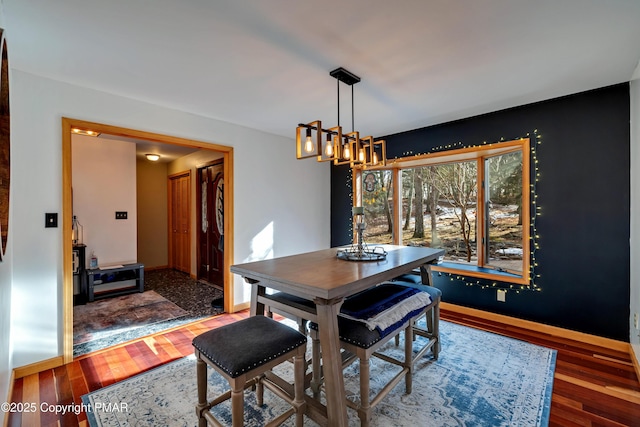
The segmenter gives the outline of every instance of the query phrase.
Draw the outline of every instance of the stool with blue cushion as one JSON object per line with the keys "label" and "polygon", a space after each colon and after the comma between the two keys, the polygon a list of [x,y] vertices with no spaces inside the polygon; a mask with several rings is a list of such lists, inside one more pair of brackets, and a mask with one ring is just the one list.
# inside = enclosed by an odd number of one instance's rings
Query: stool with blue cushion
{"label": "stool with blue cushion", "polygon": [[[370,424],[372,410],[404,377],[406,393],[411,393],[413,365],[413,325],[416,318],[424,313],[431,302],[427,299],[416,300],[415,296],[421,291],[390,283],[385,283],[357,294],[344,301],[338,321],[341,346],[346,352],[343,356],[343,369],[358,359],[360,363],[360,403],[347,399],[347,406],[357,411],[362,427],[366,427]],[[374,398],[370,400],[370,359],[372,355],[402,368],[378,393]],[[406,336],[403,360],[399,360],[386,354],[379,353],[378,349],[404,330]],[[362,319],[372,319],[384,312],[389,313],[397,309],[396,315],[383,328],[365,323]],[[321,355],[318,334],[318,324],[310,323],[313,358],[318,359]],[[312,390],[317,394],[317,384],[322,382],[321,373],[313,369]]]}
{"label": "stool with blue cushion", "polygon": [[422,327],[417,324],[417,318],[413,328],[414,336],[418,335],[426,338],[430,341],[422,348],[425,350],[432,349],[433,357],[437,361],[441,350],[440,336],[439,332],[440,308],[439,304],[441,300],[442,292],[441,290],[432,286],[417,284],[403,283],[404,286],[415,288],[430,295],[432,303],[425,311],[425,328]]}
{"label": "stool with blue cushion", "polygon": [[[196,368],[198,395],[196,410],[200,427],[206,427],[207,421],[216,426],[222,425],[209,409],[231,398],[232,427],[244,426],[244,390],[257,385],[257,396],[258,404],[262,404],[262,386],[265,386],[292,405],[291,409],[266,425],[273,426],[280,425],[294,413],[296,414],[296,427],[302,427],[305,407],[304,390],[306,336],[291,328],[265,316],[253,316],[222,327],[211,330],[196,337],[193,341],[194,350],[197,361]],[[231,389],[210,401],[207,400],[207,364],[228,381]],[[269,371],[274,367],[292,358],[294,362],[294,378],[293,393],[289,387],[283,387],[284,380]]]}
{"label": "stool with blue cushion", "polygon": [[[425,327],[423,328],[414,323],[414,335],[423,336],[429,340],[425,349],[432,348],[434,359],[437,360],[441,349],[439,330],[440,308],[439,304],[441,300],[442,294],[441,290],[432,285],[433,282],[430,265],[425,265],[421,270],[421,274],[406,274],[395,278],[394,283],[417,289],[430,295],[432,302],[431,306],[425,311]],[[396,345],[400,342],[396,337]]]}

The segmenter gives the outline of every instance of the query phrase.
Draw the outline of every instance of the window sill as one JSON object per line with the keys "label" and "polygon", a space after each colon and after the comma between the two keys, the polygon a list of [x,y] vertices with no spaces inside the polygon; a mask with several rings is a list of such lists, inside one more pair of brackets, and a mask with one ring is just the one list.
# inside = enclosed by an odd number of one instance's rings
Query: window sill
{"label": "window sill", "polygon": [[432,266],[432,271],[440,272],[457,275],[497,281],[522,285],[529,285],[529,278],[512,273],[491,269],[470,265],[466,265],[449,262],[444,262]]}

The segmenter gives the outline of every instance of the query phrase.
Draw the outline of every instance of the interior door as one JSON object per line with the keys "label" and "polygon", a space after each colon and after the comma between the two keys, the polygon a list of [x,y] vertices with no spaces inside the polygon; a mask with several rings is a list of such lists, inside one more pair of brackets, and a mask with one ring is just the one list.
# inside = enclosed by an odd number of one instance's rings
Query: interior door
{"label": "interior door", "polygon": [[199,249],[198,278],[203,279],[210,283],[224,287],[224,235],[223,230],[224,212],[223,208],[224,192],[223,162],[219,162],[198,169],[200,209],[199,214]]}
{"label": "interior door", "polygon": [[170,263],[170,268],[190,274],[190,197],[191,179],[190,172],[170,176],[169,181],[170,201],[169,205],[170,209],[170,243],[169,247]]}

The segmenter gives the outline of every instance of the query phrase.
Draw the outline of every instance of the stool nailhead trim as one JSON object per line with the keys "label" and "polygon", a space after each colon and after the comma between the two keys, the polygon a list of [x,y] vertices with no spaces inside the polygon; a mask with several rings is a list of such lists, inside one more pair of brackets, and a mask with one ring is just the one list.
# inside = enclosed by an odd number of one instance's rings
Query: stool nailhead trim
{"label": "stool nailhead trim", "polygon": [[246,366],[236,372],[232,372],[225,367],[221,365],[220,361],[215,359],[208,353],[204,351],[201,347],[196,346],[196,348],[212,362],[226,373],[233,377],[237,377],[243,373],[249,371],[270,361],[306,343],[306,339],[301,341],[297,345],[293,345],[275,354],[270,355],[268,358],[256,362],[251,366]]}

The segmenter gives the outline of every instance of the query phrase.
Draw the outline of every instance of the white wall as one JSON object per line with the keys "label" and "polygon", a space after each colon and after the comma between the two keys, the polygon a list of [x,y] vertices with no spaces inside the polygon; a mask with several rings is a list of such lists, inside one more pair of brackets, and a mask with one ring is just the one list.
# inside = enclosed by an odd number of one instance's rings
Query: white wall
{"label": "white wall", "polygon": [[[12,247],[13,233],[13,208],[10,201],[9,218],[9,232],[5,255],[0,263],[0,401],[5,401],[8,399],[9,383],[11,376],[11,349],[10,345],[11,329],[11,299],[12,265],[13,251]],[[0,0],[0,28],[4,28],[4,15],[2,1]],[[10,34],[5,34],[7,41],[7,50],[9,53],[9,61],[11,61],[11,45]],[[14,177],[13,168],[14,157],[11,152],[11,177]],[[13,98],[13,94],[10,87],[10,98]],[[10,86],[11,84],[11,71],[9,71],[10,77]],[[6,414],[2,414],[1,418],[4,418]]]}
{"label": "white wall", "polygon": [[640,330],[636,329],[634,323],[634,313],[640,316],[640,261],[640,211],[640,62],[635,71],[630,85],[631,111],[631,126],[630,159],[631,168],[630,181],[630,264],[630,342],[640,367]]}
{"label": "white wall", "polygon": [[152,162],[148,160],[138,159],[136,171],[137,197],[137,220],[138,242],[137,257],[139,262],[144,264],[145,268],[164,267],[168,266],[168,221],[167,214],[168,210],[167,199],[167,163],[161,162]]}
{"label": "white wall", "polygon": [[[117,264],[137,263],[137,223],[136,148],[135,143],[111,139],[106,140],[82,135],[72,135],[72,168],[73,212],[83,227],[83,242],[86,246],[87,259],[93,252],[98,259],[98,264],[102,267]],[[115,219],[115,211],[127,211],[127,219]]]}
{"label": "white wall", "polygon": [[[13,202],[13,279],[12,312],[13,366],[20,366],[62,355],[62,243],[61,228],[44,228],[44,213],[62,211],[62,195],[61,116],[220,144],[234,147],[235,227],[235,243],[234,260],[238,263],[256,256],[256,236],[260,235],[261,248],[272,247],[267,253],[279,256],[329,247],[330,238],[330,171],[329,166],[309,159],[305,161],[295,159],[293,138],[285,138],[250,129],[52,80],[13,70],[12,78]],[[240,277],[235,277],[236,298],[249,299],[249,290]]]}

